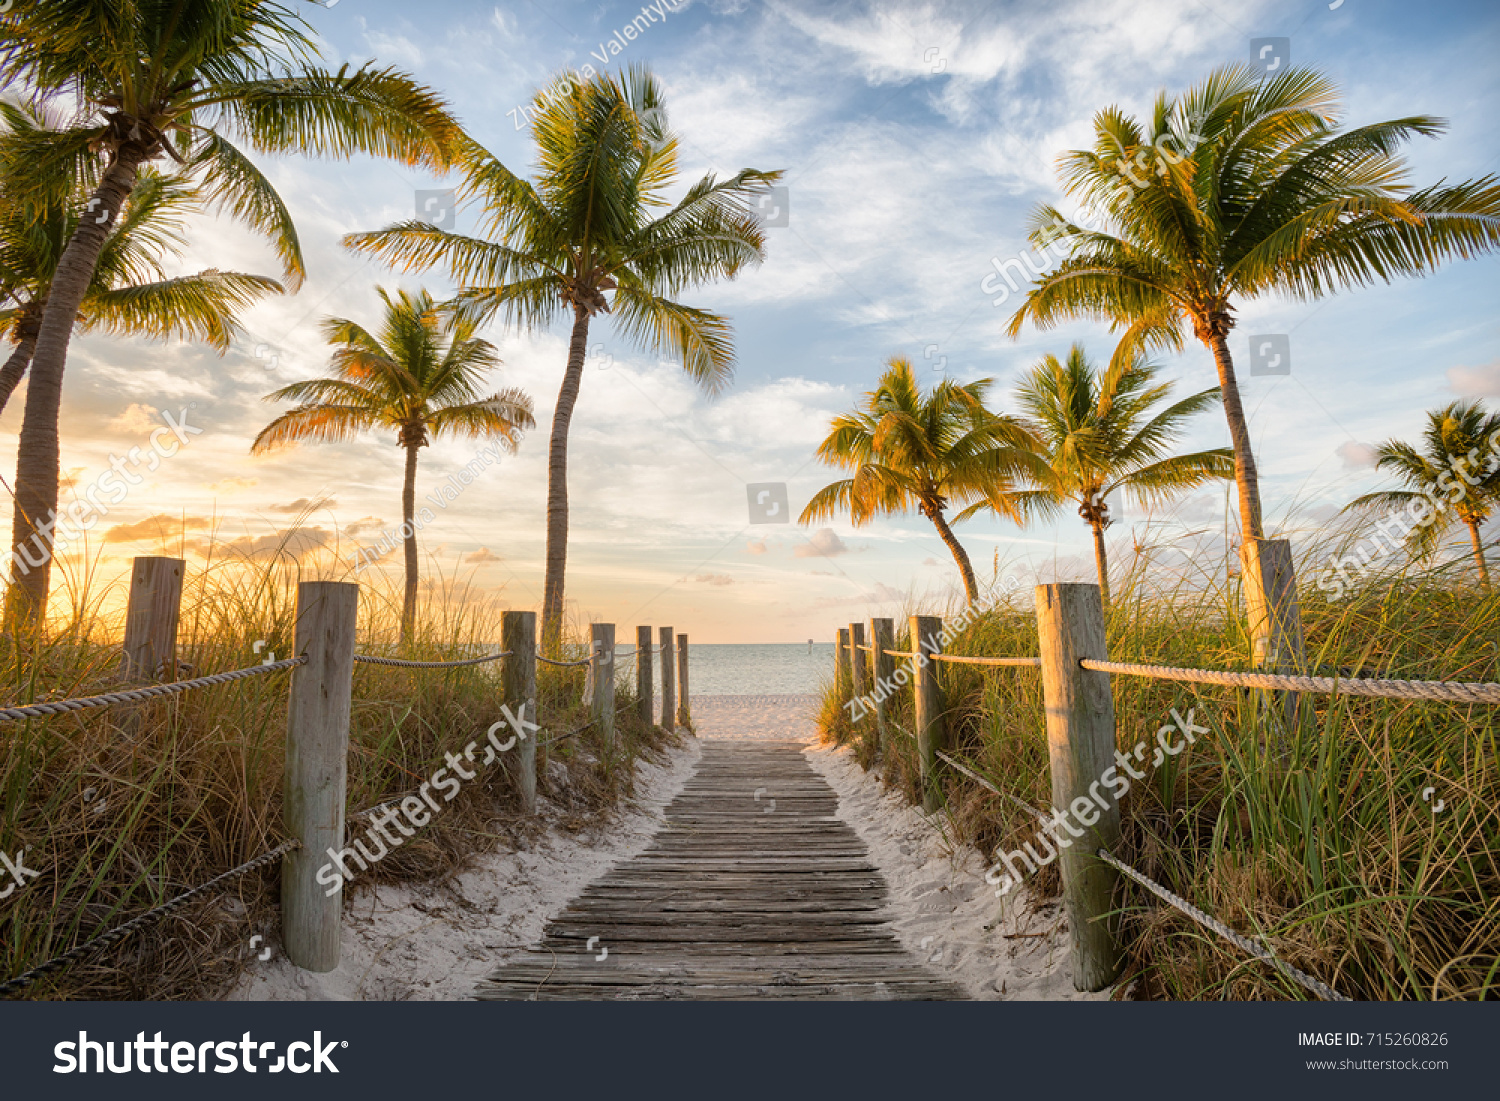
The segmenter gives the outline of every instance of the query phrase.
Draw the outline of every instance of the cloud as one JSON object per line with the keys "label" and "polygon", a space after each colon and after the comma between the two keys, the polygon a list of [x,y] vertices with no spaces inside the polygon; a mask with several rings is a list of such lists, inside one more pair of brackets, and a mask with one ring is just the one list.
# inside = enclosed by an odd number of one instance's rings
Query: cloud
{"label": "cloud", "polygon": [[768,552],[767,542],[764,538],[759,540],[750,540],[746,546],[747,553],[754,555],[762,555]]}
{"label": "cloud", "polygon": [[943,564],[932,557],[927,557],[921,564],[924,566],[940,568]]}
{"label": "cloud", "polygon": [[316,498],[302,497],[285,504],[273,504],[269,506],[270,511],[283,513],[300,514],[326,508],[333,508],[337,506],[337,502],[335,498],[328,496]]}
{"label": "cloud", "polygon": [[74,467],[69,469],[59,479],[59,491],[75,489],[82,479],[82,475],[86,472],[87,467]]}
{"label": "cloud", "polygon": [[464,556],[462,562],[466,565],[483,565],[502,562],[502,558],[492,552],[486,546]]}
{"label": "cloud", "polygon": [[138,403],[132,403],[110,422],[111,428],[134,433],[148,432],[161,425],[157,409]]}
{"label": "cloud", "polygon": [[364,534],[373,532],[379,534],[384,530],[384,522],[382,518],[374,516],[368,516],[359,519],[343,527],[344,534],[351,538],[357,538]]}
{"label": "cloud", "polygon": [[1373,467],[1377,458],[1375,448],[1371,445],[1351,440],[1343,443],[1336,449],[1336,454],[1342,459],[1346,469],[1355,469]]}
{"label": "cloud", "polygon": [[289,557],[300,561],[332,544],[332,533],[320,527],[297,526],[260,536],[243,536],[228,540],[193,540],[187,545],[200,553],[212,551],[217,555],[226,552],[248,558],[271,559]]}
{"label": "cloud", "polygon": [[798,545],[794,550],[794,556],[798,558],[815,557],[832,557],[849,552],[849,548],[831,528],[823,528],[811,535],[807,544]]}
{"label": "cloud", "polygon": [[152,516],[138,522],[116,525],[106,530],[102,539],[107,543],[128,542],[140,540],[157,540],[189,530],[202,530],[210,525],[209,518],[175,516],[163,513]]}
{"label": "cloud", "polygon": [[1500,397],[1500,358],[1486,365],[1477,367],[1454,367],[1447,370],[1446,375],[1451,390],[1461,396],[1473,398],[1490,397]]}
{"label": "cloud", "polygon": [[695,576],[694,580],[697,582],[706,583],[715,586],[727,586],[734,583],[734,578],[728,575],[708,573]]}

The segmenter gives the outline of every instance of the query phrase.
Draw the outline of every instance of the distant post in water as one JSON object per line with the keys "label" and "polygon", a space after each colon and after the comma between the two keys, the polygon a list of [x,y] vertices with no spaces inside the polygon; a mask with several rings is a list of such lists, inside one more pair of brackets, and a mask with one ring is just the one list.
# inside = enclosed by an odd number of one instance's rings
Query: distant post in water
{"label": "distant post in water", "polygon": [[592,676],[591,717],[598,731],[607,756],[612,757],[615,745],[614,711],[615,683],[615,624],[594,623],[591,628],[591,672]]}
{"label": "distant post in water", "polygon": [[185,563],[180,559],[165,557],[137,557],[133,559],[120,676],[127,680],[177,680],[176,648],[182,586]]}
{"label": "distant post in water", "polygon": [[1117,767],[1114,705],[1109,674],[1080,668],[1081,659],[1108,660],[1101,593],[1098,585],[1058,583],[1038,586],[1035,591],[1052,785],[1052,805],[1086,831],[1066,848],[1058,844],[1066,908],[1071,931],[1074,982],[1077,989],[1091,991],[1105,988],[1118,976],[1123,960],[1117,937],[1114,899],[1119,875],[1094,855],[1099,849],[1114,850],[1120,838],[1120,818],[1117,800],[1095,796],[1105,772]]}
{"label": "distant post in water", "polygon": [[648,729],[653,726],[653,698],[654,692],[652,670],[652,630],[650,626],[638,626],[636,637],[636,664],[638,701],[637,708],[638,716]]}
{"label": "distant post in water", "polygon": [[[511,654],[504,659],[502,690],[505,704],[523,723],[537,723],[536,613],[528,611],[507,611],[502,616],[502,648]],[[537,808],[536,739],[521,732],[515,751],[518,768],[518,785],[525,813],[535,813]]]}
{"label": "distant post in water", "polygon": [[677,636],[678,685],[679,703],[677,711],[678,724],[691,730],[691,717],[689,701],[689,676],[688,635],[680,632]]}
{"label": "distant post in water", "polygon": [[894,620],[890,618],[872,618],[870,622],[872,646],[872,664],[874,681],[875,723],[878,734],[880,751],[883,755],[888,749],[889,733],[887,729],[885,686],[890,685],[895,674],[895,658],[886,652],[895,648]]}
{"label": "distant post in water", "polygon": [[916,661],[915,718],[924,809],[930,813],[940,809],[943,803],[936,753],[946,747],[943,701],[937,666],[931,655],[941,653],[942,619],[934,616],[910,616],[910,628],[914,652],[919,655]]}
{"label": "distant post in water", "polygon": [[[1306,671],[1305,646],[1290,540],[1246,539],[1242,547],[1242,577],[1254,666],[1275,672],[1300,675]],[[1288,728],[1295,722],[1298,708],[1298,693],[1272,690],[1261,697],[1273,705]]]}
{"label": "distant post in water", "polygon": [[850,650],[851,640],[849,628],[838,628],[836,640],[836,693],[841,705],[848,699],[852,681],[852,668]]}
{"label": "distant post in water", "polygon": [[660,627],[661,674],[662,694],[661,727],[671,733],[675,728],[676,695],[675,690],[675,651],[673,627]]}
{"label": "distant post in water", "polygon": [[288,836],[301,842],[301,847],[284,856],[281,863],[282,931],[284,949],[293,964],[308,971],[327,972],[339,967],[343,884],[328,894],[329,881],[317,882],[318,870],[341,855],[344,844],[347,766],[359,586],[340,582],[301,582],[298,587],[294,653],[308,659],[290,672],[283,801],[284,827]]}

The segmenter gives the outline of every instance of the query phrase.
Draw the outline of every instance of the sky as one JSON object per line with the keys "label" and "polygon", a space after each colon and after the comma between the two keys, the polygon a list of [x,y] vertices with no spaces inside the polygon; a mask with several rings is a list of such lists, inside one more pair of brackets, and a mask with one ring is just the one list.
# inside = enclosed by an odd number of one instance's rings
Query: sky
{"label": "sky", "polygon": [[[747,485],[785,484],[791,517],[836,474],[814,458],[832,416],[854,406],[892,356],[908,356],[924,381],[994,379],[993,407],[1010,412],[1016,380],[1042,356],[1081,342],[1093,360],[1107,363],[1114,341],[1104,326],[1083,321],[1011,338],[1004,331],[1021,293],[996,304],[995,265],[1025,252],[1027,215],[1040,202],[1069,206],[1054,169],[1059,153],[1092,145],[1092,115],[1111,104],[1140,116],[1161,89],[1176,95],[1220,65],[1250,61],[1252,38],[1288,38],[1291,64],[1316,66],[1341,86],[1349,125],[1425,113],[1449,120],[1446,134],[1407,147],[1414,185],[1500,172],[1499,7],[1488,3],[1104,1],[1090,2],[820,3],[708,0],[656,4],[633,39],[622,31],[644,9],[628,3],[339,0],[301,5],[330,63],[376,61],[408,71],[441,92],[473,136],[516,172],[530,174],[534,157],[522,108],[559,69],[647,63],[663,85],[686,186],[703,175],[752,168],[785,172],[787,224],[770,227],[764,264],[682,298],[733,319],[738,362],[732,387],[710,398],[676,366],[623,341],[598,317],[570,434],[568,601],[574,623],[670,624],[700,643],[828,641],[840,623],[952,602],[960,591],[957,568],[930,523],[915,513],[854,529],[845,518],[808,527],[767,521],[751,505]],[[133,555],[187,552],[191,569],[210,537],[246,552],[286,545],[327,576],[349,578],[358,551],[400,522],[401,451],[385,433],[251,457],[250,440],[281,410],[263,395],[328,367],[319,323],[330,315],[378,324],[377,286],[453,290],[440,272],[400,273],[341,249],[340,237],[412,217],[421,193],[454,182],[384,161],[257,157],[294,214],[310,271],[299,292],[255,305],[228,355],[197,345],[75,336],[65,377],[62,469],[76,493],[172,414],[197,428],[62,563],[70,575],[118,576]],[[1344,291],[1316,302],[1242,300],[1232,338],[1271,533],[1301,538],[1358,494],[1392,484],[1369,465],[1372,444],[1419,435],[1424,412],[1463,396],[1500,404],[1500,256],[1450,264],[1424,279]],[[494,325],[484,331],[504,361],[493,382],[532,394],[538,423],[515,454],[490,465],[419,533],[424,569],[504,608],[540,608],[545,534],[546,438],[566,358],[567,329],[518,332]],[[982,580],[1093,579],[1090,531],[1073,515],[1027,528],[979,517],[956,529]],[[1233,501],[1213,488],[1148,515],[1126,502],[1108,538],[1117,557],[1144,543],[1190,548],[1201,533],[1221,532]],[[208,214],[194,221],[180,268],[280,273],[270,247],[236,225]],[[416,492],[424,500],[474,457],[476,444],[448,439],[421,452]],[[1198,344],[1157,358],[1181,395],[1216,385],[1210,354]],[[1250,377],[1252,335],[1286,336],[1290,374]],[[1190,423],[1182,448],[1226,447],[1229,433],[1217,409]],[[23,401],[18,393],[0,419],[0,469],[11,475]],[[457,210],[457,231],[473,228],[472,212]],[[400,566],[398,554],[357,579]]]}

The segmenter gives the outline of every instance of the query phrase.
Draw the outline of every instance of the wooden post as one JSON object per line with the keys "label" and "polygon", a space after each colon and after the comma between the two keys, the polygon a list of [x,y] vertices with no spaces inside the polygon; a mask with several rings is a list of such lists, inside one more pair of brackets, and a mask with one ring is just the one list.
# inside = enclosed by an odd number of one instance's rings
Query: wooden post
{"label": "wooden post", "polygon": [[[1242,577],[1254,665],[1275,672],[1300,674],[1306,671],[1305,646],[1290,541],[1247,539],[1242,548]],[[1261,697],[1271,703],[1288,728],[1296,721],[1299,696],[1294,691],[1272,691]]]}
{"label": "wooden post", "polygon": [[[536,613],[528,611],[505,611],[502,620],[502,649],[511,654],[503,660],[502,694],[504,703],[522,723],[538,722],[536,698],[537,687],[537,661]],[[518,783],[523,808],[526,813],[535,813],[537,808],[536,738],[523,732],[515,750],[519,768]]]}
{"label": "wooden post", "polygon": [[671,732],[675,730],[675,711],[676,705],[675,680],[675,650],[673,628],[669,626],[659,628],[660,641],[662,694],[661,725],[664,730]]}
{"label": "wooden post", "polygon": [[[1108,660],[1103,609],[1099,586],[1090,584],[1058,583],[1038,586],[1035,591],[1054,811],[1062,811],[1069,825],[1052,827],[1058,832],[1049,840],[1060,849],[1060,867],[1071,934],[1074,985],[1078,990],[1102,990],[1116,979],[1124,959],[1116,935],[1117,918],[1111,915],[1119,875],[1094,855],[1100,848],[1115,850],[1120,836],[1119,804],[1100,787],[1106,771],[1118,775],[1114,708],[1109,674],[1080,668],[1081,659]],[[1073,834],[1073,825],[1083,830],[1082,836]]]}
{"label": "wooden post", "polygon": [[638,703],[637,708],[640,719],[649,730],[653,725],[653,719],[652,630],[650,626],[638,626],[636,636],[636,662]]}
{"label": "wooden post", "polygon": [[176,648],[185,562],[180,559],[164,557],[135,557],[133,561],[120,674],[124,680],[177,680]]}
{"label": "wooden post", "polygon": [[591,667],[592,678],[591,717],[599,734],[607,759],[613,759],[615,744],[615,655],[615,624],[594,623],[591,629],[592,638]]}
{"label": "wooden post", "polygon": [[850,698],[849,694],[852,684],[852,669],[850,653],[850,631],[845,627],[837,630],[836,645],[836,669],[835,680],[837,697],[841,704]]}
{"label": "wooden post", "polygon": [[679,701],[677,713],[678,724],[691,730],[691,717],[689,701],[689,676],[688,635],[684,633],[677,634],[678,690]]}
{"label": "wooden post", "polygon": [[938,769],[937,751],[946,748],[945,721],[942,713],[943,705],[937,663],[930,656],[941,652],[942,619],[934,616],[910,616],[910,628],[914,652],[922,655],[916,662],[915,717],[924,810],[930,813],[940,809],[943,801]]}
{"label": "wooden post", "polygon": [[347,759],[359,586],[340,582],[300,582],[298,588],[294,652],[309,659],[290,673],[282,819],[288,837],[301,841],[301,847],[284,856],[281,866],[283,946],[292,964],[309,971],[328,972],[339,966],[343,876],[327,869],[347,870],[344,860]]}
{"label": "wooden post", "polygon": [[864,623],[850,623],[851,686],[852,698],[863,697],[869,690],[867,653],[860,648],[866,644]]}
{"label": "wooden post", "polygon": [[889,618],[872,618],[870,635],[873,649],[872,664],[875,694],[875,722],[879,740],[880,753],[884,754],[888,751],[890,734],[886,714],[887,694],[893,684],[896,658],[884,651],[895,649],[894,620]]}

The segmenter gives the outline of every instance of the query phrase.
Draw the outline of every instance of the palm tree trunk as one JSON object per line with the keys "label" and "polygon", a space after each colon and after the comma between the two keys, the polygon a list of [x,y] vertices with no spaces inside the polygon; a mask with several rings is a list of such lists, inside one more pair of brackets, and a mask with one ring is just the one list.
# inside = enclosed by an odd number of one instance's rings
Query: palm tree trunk
{"label": "palm tree trunk", "polygon": [[1097,572],[1103,607],[1107,611],[1109,607],[1111,598],[1108,577],[1107,551],[1103,535],[1104,528],[1102,524],[1097,522],[1092,522],[1091,526],[1093,533]]}
{"label": "palm tree trunk", "polygon": [[571,418],[578,395],[587,348],[589,314],[585,306],[575,305],[575,320],[571,337],[568,360],[553,419],[549,448],[546,551],[542,634],[543,652],[556,655],[561,643],[568,527],[567,466],[567,441]]}
{"label": "palm tree trunk", "polygon": [[937,508],[923,509],[937,529],[940,536],[951,552],[960,569],[966,593],[967,602],[972,605],[977,601],[977,584],[968,555],[944,519],[941,510]]}
{"label": "palm tree trunk", "polygon": [[1235,472],[1241,516],[1242,541],[1264,538],[1257,470],[1226,336],[1218,333],[1207,342],[1214,357],[1220,384],[1221,398],[1230,431],[1235,460]]}
{"label": "palm tree trunk", "polygon": [[36,342],[36,334],[21,336],[0,372],[0,413],[2,413],[9,400],[25,374],[33,355]]}
{"label": "palm tree trunk", "polygon": [[1478,568],[1482,587],[1487,591],[1491,589],[1491,581],[1483,550],[1483,545],[1480,532],[1480,524],[1475,520],[1466,520],[1470,530],[1475,560]]}
{"label": "palm tree trunk", "polygon": [[418,587],[418,567],[417,544],[415,534],[415,478],[417,466],[418,443],[407,443],[402,499],[405,570],[400,642],[404,645],[413,639]]}
{"label": "palm tree trunk", "polygon": [[[137,182],[137,169],[146,157],[146,150],[130,142],[119,149],[86,208],[108,217],[84,215],[79,221],[58,262],[36,340],[19,441],[12,534],[13,570],[6,610],[7,625],[14,632],[33,632],[43,623],[50,583],[52,525],[56,522],[60,460],[58,427],[64,367],[71,334],[112,224]],[[42,557],[39,566],[24,565],[16,551],[32,540]]]}

